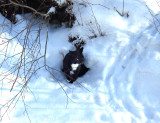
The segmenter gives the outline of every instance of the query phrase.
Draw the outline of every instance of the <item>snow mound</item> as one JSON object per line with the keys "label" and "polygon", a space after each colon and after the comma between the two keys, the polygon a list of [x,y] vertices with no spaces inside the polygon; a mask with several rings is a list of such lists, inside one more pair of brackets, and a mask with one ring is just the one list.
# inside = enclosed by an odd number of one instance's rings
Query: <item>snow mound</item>
{"label": "snow mound", "polygon": [[[144,1],[140,0],[128,0],[124,2],[124,15],[122,16],[123,0],[100,0],[102,1],[92,0],[84,1],[78,0],[74,0],[73,10],[77,20],[72,28],[66,28],[64,27],[56,28],[50,25],[48,32],[48,44],[46,56],[47,57],[46,61],[48,65],[54,68],[53,73],[55,75],[55,79],[48,73],[42,69],[37,74],[37,78],[32,79],[28,86],[33,93],[25,92],[25,102],[29,118],[33,122],[37,122],[39,123],[46,122],[50,123],[55,122],[67,122],[71,123],[78,122],[91,122],[126,123],[134,122],[137,123],[156,123],[160,121],[160,88],[160,73],[159,69],[160,65],[160,35],[157,29],[159,29],[159,22],[156,20],[160,20],[159,15],[155,16],[156,19],[152,17],[153,12],[147,8]],[[66,54],[71,50],[75,49],[74,45],[69,40],[69,36],[73,37],[76,36],[85,41],[83,54],[86,60],[85,64],[90,70],[82,77],[78,78],[74,84],[69,84],[61,70],[63,58],[61,53]],[[7,117],[3,118],[12,123],[19,122],[29,122],[27,114],[24,114],[24,105],[23,100],[19,100],[12,114],[10,114],[10,121]],[[45,41],[46,37],[46,26],[44,26],[41,32],[41,40]],[[14,26],[14,29],[21,30],[25,25],[25,23]],[[45,42],[42,42],[42,54],[44,51]],[[35,26],[31,29],[36,30],[39,26]],[[7,97],[3,96],[3,100],[8,99]],[[3,93],[6,92],[2,86]],[[17,90],[13,90],[13,92],[17,92]],[[29,38],[34,38],[34,35]]]}

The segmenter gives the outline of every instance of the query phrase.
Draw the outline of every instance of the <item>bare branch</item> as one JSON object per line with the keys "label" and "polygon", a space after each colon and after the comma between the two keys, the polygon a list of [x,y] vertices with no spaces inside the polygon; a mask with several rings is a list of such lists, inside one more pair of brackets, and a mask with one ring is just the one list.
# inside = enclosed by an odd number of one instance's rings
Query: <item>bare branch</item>
{"label": "bare branch", "polygon": [[11,0],[10,0],[11,4],[24,8],[30,9],[31,10],[36,14],[37,14],[46,18],[49,17],[49,14],[44,14],[39,12],[33,8],[28,6],[19,4]]}

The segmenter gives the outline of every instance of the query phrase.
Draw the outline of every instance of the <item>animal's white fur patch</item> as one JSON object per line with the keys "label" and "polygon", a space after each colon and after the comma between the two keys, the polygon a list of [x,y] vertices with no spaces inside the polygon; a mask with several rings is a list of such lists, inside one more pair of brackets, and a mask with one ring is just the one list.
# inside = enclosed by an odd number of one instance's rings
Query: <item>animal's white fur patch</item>
{"label": "animal's white fur patch", "polygon": [[70,71],[70,75],[73,75],[75,73],[72,71]]}
{"label": "animal's white fur patch", "polygon": [[74,71],[78,68],[79,64],[71,64],[72,70]]}

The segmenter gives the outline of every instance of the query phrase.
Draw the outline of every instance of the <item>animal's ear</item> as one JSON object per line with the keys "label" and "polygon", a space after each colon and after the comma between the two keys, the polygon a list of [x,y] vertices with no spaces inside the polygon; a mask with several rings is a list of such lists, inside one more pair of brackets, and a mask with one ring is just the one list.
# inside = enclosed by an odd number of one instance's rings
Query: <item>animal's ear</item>
{"label": "animal's ear", "polygon": [[69,49],[69,54],[73,54],[74,52],[75,51],[70,51]]}
{"label": "animal's ear", "polygon": [[83,52],[83,48],[84,47],[80,48],[80,52],[82,53]]}

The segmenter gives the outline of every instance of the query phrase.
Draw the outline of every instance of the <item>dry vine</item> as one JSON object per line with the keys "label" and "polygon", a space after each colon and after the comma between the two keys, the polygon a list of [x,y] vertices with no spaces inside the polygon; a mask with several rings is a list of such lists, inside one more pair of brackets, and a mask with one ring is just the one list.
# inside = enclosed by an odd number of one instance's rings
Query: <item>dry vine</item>
{"label": "dry vine", "polygon": [[[18,89],[17,93],[10,99],[5,103],[1,104],[0,105],[0,121],[2,121],[3,117],[9,113],[16,105],[19,100],[21,100],[24,105],[26,114],[27,114],[29,120],[31,123],[27,110],[27,106],[25,102],[25,93],[23,92],[29,91],[31,92],[27,85],[28,85],[28,83],[37,72],[38,70],[43,69],[47,70],[58,82],[58,83],[65,93],[67,97],[67,103],[68,105],[68,100],[69,98],[62,85],[58,80],[52,73],[53,67],[51,71],[51,67],[47,65],[46,60],[47,45],[48,39],[48,32],[49,14],[45,14],[38,11],[26,5],[22,5],[11,0],[10,1],[10,3],[1,5],[0,6],[5,6],[12,5],[29,9],[34,12],[33,13],[33,14],[28,16],[26,20],[28,20],[29,20],[25,28],[19,31],[14,30],[11,23],[8,23],[4,20],[2,24],[0,24],[0,47],[3,47],[0,52],[0,57],[3,59],[0,63],[0,69],[6,69],[6,71],[2,70],[0,74],[1,93],[6,83],[12,87],[8,88],[8,92],[10,88],[10,93],[12,93],[17,89]],[[40,36],[42,29],[47,25],[45,46],[44,49],[44,53],[41,53],[42,44]],[[32,29],[35,25],[39,25],[39,28],[40,29],[36,30],[37,37],[33,40],[30,39],[31,34],[36,32]],[[10,44],[14,43],[15,40],[17,43],[13,50],[11,56],[8,52]],[[10,38],[2,37],[2,34],[7,34],[5,33],[9,34],[10,33],[15,34],[14,36]],[[18,45],[21,45],[22,47],[18,53],[17,52]],[[25,20],[24,18],[21,20],[19,20],[18,24],[23,23]],[[8,27],[10,27],[9,29],[8,31]]]}

